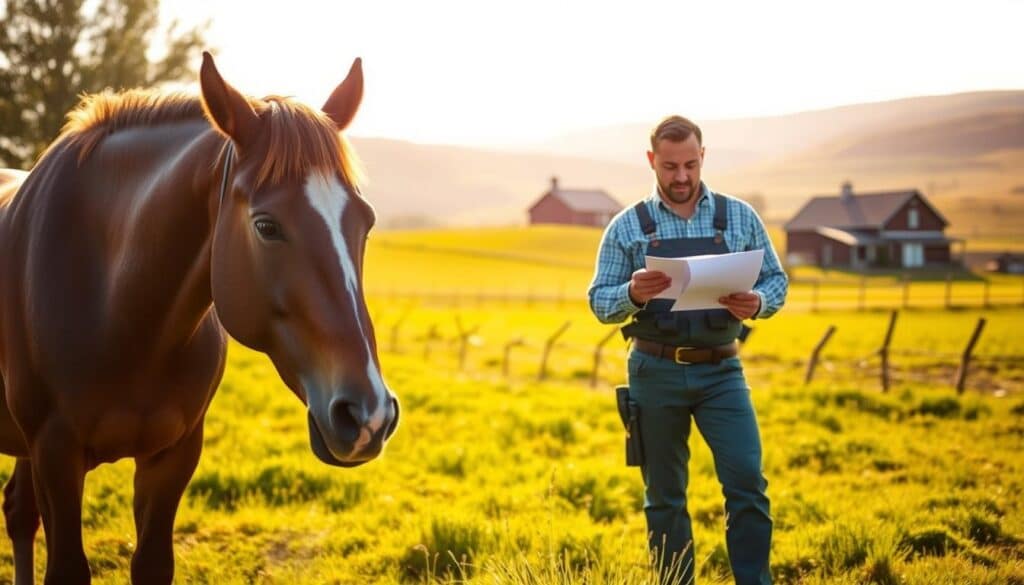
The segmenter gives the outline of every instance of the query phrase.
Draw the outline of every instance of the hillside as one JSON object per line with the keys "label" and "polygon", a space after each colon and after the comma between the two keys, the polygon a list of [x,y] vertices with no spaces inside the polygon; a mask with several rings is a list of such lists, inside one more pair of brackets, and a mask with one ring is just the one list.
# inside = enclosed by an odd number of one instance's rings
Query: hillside
{"label": "hillside", "polygon": [[1024,109],[988,112],[964,117],[949,118],[937,122],[876,132],[840,142],[818,150],[819,153],[835,159],[878,157],[975,157],[1003,150],[1024,149]]}
{"label": "hillside", "polygon": [[382,217],[382,225],[443,225],[520,224],[526,222],[526,208],[547,190],[552,176],[558,176],[562,184],[570,188],[601,188],[620,200],[628,200],[646,192],[650,186],[649,170],[639,164],[633,165],[619,164],[578,157],[525,153],[510,153],[453,146],[425,145],[385,139],[356,137],[352,140],[370,178],[363,191]]}
{"label": "hillside", "polygon": [[[709,152],[715,155],[708,160],[708,165],[718,165],[716,170],[725,170],[768,160],[774,157],[800,151],[850,135],[860,135],[884,132],[893,128],[905,128],[935,124],[948,119],[969,117],[993,112],[1024,109],[1024,91],[987,91],[938,96],[917,97],[883,102],[858,104],[778,116],[728,120],[699,120]],[[565,135],[534,145],[534,150],[562,155],[570,154],[626,163],[648,147],[648,137],[654,120],[638,123],[609,126]]]}
{"label": "hillside", "polygon": [[[757,193],[765,197],[768,221],[783,222],[811,195],[836,193],[841,182],[851,180],[858,191],[919,188],[952,220],[952,234],[1011,239],[1023,236],[1020,226],[1024,221],[1024,91],[1004,91],[917,98],[767,118],[707,122],[705,126],[708,148],[704,177],[716,189],[741,196]],[[552,175],[568,188],[602,188],[625,204],[649,192],[652,177],[643,154],[648,130],[635,125],[620,125],[577,134],[537,148],[560,152],[513,152],[452,146],[426,145],[375,138],[352,139],[371,179],[364,191],[380,213],[382,227],[417,227],[451,225],[520,225],[526,222],[526,208],[546,191]]]}

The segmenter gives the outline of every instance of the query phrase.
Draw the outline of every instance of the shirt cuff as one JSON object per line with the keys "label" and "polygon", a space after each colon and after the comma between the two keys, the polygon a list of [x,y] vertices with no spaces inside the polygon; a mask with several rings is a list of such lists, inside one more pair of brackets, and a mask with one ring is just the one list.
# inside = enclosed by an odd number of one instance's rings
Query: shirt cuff
{"label": "shirt cuff", "polygon": [[622,312],[630,316],[641,310],[643,308],[633,302],[629,294],[629,281],[620,286],[619,293],[619,300],[616,306],[617,312]]}
{"label": "shirt cuff", "polygon": [[765,294],[757,290],[752,291],[759,296],[760,300],[759,307],[757,311],[751,318],[756,320],[764,312],[766,304],[766,299]]}

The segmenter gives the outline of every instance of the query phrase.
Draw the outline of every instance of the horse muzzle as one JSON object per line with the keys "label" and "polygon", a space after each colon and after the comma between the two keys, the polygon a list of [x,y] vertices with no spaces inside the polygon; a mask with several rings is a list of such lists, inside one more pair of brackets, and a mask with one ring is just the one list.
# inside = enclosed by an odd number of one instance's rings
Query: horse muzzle
{"label": "horse muzzle", "polygon": [[329,406],[327,416],[319,416],[311,407],[308,412],[308,423],[311,448],[318,459],[327,464],[342,467],[354,467],[370,461],[380,455],[386,442],[394,433],[397,428],[400,410],[397,398],[389,393],[382,423],[375,426],[357,405],[338,399],[333,400]]}

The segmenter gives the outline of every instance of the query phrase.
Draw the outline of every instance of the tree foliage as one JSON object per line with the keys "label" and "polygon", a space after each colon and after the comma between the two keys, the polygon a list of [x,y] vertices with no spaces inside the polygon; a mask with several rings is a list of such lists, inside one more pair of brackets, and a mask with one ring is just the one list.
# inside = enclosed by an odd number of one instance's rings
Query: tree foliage
{"label": "tree foliage", "polygon": [[149,87],[163,83],[191,79],[203,43],[204,25],[180,32],[178,22],[160,28],[158,0],[0,0],[0,166],[28,168],[47,144],[58,135],[66,113],[77,103],[80,95],[110,88],[117,90],[134,87]]}

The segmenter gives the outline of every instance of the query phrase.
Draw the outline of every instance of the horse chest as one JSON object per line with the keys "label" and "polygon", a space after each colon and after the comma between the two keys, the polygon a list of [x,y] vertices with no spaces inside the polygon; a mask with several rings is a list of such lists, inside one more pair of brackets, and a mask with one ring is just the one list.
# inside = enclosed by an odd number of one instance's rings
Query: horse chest
{"label": "horse chest", "polygon": [[85,442],[89,453],[96,462],[109,462],[125,457],[148,457],[174,445],[184,437],[191,426],[186,413],[175,407],[163,407],[153,410],[146,411],[127,408],[112,408],[100,414],[89,432]]}

